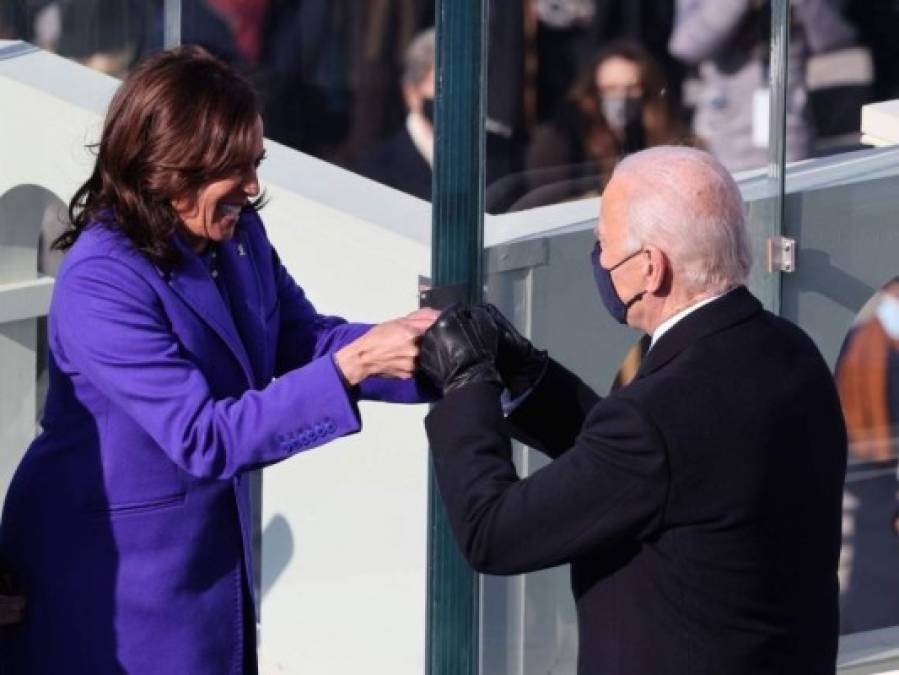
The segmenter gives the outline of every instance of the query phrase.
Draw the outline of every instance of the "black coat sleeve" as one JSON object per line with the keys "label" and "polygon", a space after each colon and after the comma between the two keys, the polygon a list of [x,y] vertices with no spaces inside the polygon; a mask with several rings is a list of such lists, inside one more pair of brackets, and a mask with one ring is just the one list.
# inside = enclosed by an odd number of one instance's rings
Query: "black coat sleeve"
{"label": "black coat sleeve", "polygon": [[[495,389],[488,384],[471,384],[447,395],[425,419],[439,487],[456,539],[468,562],[478,571],[494,574],[516,574],[563,564],[589,552],[652,536],[662,521],[668,486],[668,470],[664,446],[654,426],[633,402],[616,397],[607,398],[593,408],[572,448],[535,474],[520,480],[512,463],[509,437],[503,432],[503,418]],[[542,423],[551,426],[554,419],[545,416]]]}
{"label": "black coat sleeve", "polygon": [[550,358],[546,371],[536,386],[507,419],[506,430],[514,439],[555,458],[573,446],[590,410],[600,401],[600,397],[577,376]]}

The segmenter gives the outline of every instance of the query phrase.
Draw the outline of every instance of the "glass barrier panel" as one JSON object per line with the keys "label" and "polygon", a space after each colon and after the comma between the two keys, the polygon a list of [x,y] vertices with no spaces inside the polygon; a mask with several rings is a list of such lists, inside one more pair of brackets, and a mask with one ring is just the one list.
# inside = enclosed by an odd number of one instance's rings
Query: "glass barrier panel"
{"label": "glass barrier panel", "polygon": [[[835,375],[849,431],[850,455],[844,497],[842,550],[839,571],[841,612],[841,664],[848,668],[863,653],[880,659],[899,643],[896,571],[899,567],[896,393],[895,373],[899,372],[899,318],[895,259],[899,246],[895,194],[899,187],[898,150],[882,148],[823,158],[788,166],[784,235],[799,242],[795,273],[783,274],[781,314],[811,335]],[[565,213],[558,205],[554,230],[492,245],[487,251],[488,297],[533,340],[603,395],[626,380],[639,356],[633,349],[637,334],[612,322],[598,300],[585,255],[593,240],[590,222],[564,224]],[[567,566],[508,578],[485,576],[483,582],[482,673],[573,673],[577,647],[576,619]],[[516,445],[514,456],[520,475],[527,476],[546,464],[548,459],[533,450]],[[752,179],[741,183],[750,210],[769,197],[755,193]]]}
{"label": "glass barrier panel", "polygon": [[[822,4],[793,2],[790,9],[788,57],[785,76],[786,134],[786,180],[783,233],[771,233],[772,213],[780,194],[767,166],[770,143],[768,74],[770,15],[754,18],[755,28],[726,43],[725,54],[703,55],[698,69],[687,69],[679,101],[688,110],[694,135],[735,175],[749,212],[755,261],[749,284],[755,294],[811,336],[834,373],[849,432],[850,448],[842,514],[843,535],[839,571],[841,616],[839,670],[847,672],[880,672],[897,667],[889,658],[899,644],[899,480],[897,473],[899,402],[899,272],[895,264],[899,241],[896,230],[897,150],[887,147],[899,143],[899,111],[889,101],[899,97],[895,65],[899,11],[889,2],[831,3],[820,13],[805,10]],[[520,202],[492,210],[505,215],[488,219],[487,296],[533,340],[603,394],[626,381],[639,357],[638,336],[610,321],[599,302],[585,255],[593,241],[594,201],[580,210],[559,204],[538,213],[508,213],[523,209]],[[567,566],[509,578],[483,577],[482,674],[575,673],[578,637]],[[779,234],[796,242],[795,272],[769,271],[768,237]],[[513,455],[521,477],[547,465],[545,456],[517,444]],[[513,183],[510,178],[490,184],[490,124],[488,120],[488,214],[493,190]],[[705,2],[674,2],[683,22]],[[672,51],[686,25],[675,20],[667,43]],[[523,110],[541,110],[525,88]],[[532,75],[533,59],[525,59],[525,83]],[[535,36],[545,30],[538,10]],[[572,198],[537,200],[540,206]],[[718,118],[734,100],[738,107]]]}
{"label": "glass barrier panel", "polygon": [[840,574],[841,604],[841,635],[848,636],[899,626],[899,544],[897,524],[896,426],[899,422],[899,380],[894,382],[899,351],[893,335],[892,308],[896,303],[899,239],[895,234],[897,173],[893,168],[866,177],[864,170],[891,155],[863,149],[899,144],[899,79],[896,68],[899,5],[875,0],[868,2],[824,3],[793,2],[788,90],[795,101],[803,102],[807,113],[787,127],[787,145],[807,144],[809,158],[825,158],[820,165],[834,167],[826,187],[814,182],[802,185],[802,167],[788,167],[783,235],[796,241],[797,271],[782,276],[782,313],[811,334],[834,370],[849,434],[850,451],[844,498],[843,535]]}

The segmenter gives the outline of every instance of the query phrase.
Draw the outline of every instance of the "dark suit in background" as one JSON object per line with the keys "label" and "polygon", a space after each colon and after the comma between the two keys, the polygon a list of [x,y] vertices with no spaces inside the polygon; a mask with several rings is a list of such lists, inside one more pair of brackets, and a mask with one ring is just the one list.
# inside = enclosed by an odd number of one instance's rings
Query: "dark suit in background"
{"label": "dark suit in background", "polygon": [[430,201],[432,189],[432,170],[426,159],[417,149],[407,129],[404,127],[391,138],[375,146],[362,155],[352,168],[355,172],[378,182],[419,198]]}
{"label": "dark suit in background", "polygon": [[[543,379],[510,418],[504,420],[494,385],[476,382],[453,391],[429,414],[426,423],[439,484],[457,538],[469,562],[480,572],[514,574],[570,563],[581,637],[579,674],[660,674],[834,673],[837,646],[838,606],[837,563],[840,544],[841,501],[846,459],[846,434],[832,377],[815,345],[799,328],[767,312],[742,286],[680,320],[651,347],[634,382],[602,400],[571,373],[552,361]],[[554,458],[554,462],[526,479],[519,479],[511,459],[510,434]]]}

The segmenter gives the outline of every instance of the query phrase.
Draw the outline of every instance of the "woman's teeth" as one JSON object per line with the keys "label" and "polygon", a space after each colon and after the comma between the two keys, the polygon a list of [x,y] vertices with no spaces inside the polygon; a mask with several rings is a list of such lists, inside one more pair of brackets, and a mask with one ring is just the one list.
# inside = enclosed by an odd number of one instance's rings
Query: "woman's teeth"
{"label": "woman's teeth", "polygon": [[242,209],[242,205],[223,204],[218,205],[218,209],[222,217],[234,216],[235,217],[239,216]]}

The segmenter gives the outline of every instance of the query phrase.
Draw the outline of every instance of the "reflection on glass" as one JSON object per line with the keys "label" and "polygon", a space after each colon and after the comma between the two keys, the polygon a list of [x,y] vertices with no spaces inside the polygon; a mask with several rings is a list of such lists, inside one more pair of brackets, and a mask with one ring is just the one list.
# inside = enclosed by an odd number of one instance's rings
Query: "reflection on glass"
{"label": "reflection on glass", "polygon": [[836,376],[850,441],[850,459],[844,507],[844,547],[841,566],[842,598],[841,627],[844,634],[899,625],[899,607],[895,600],[899,595],[899,519],[896,462],[899,433],[899,277],[889,282],[861,310],[846,338],[836,368]]}

